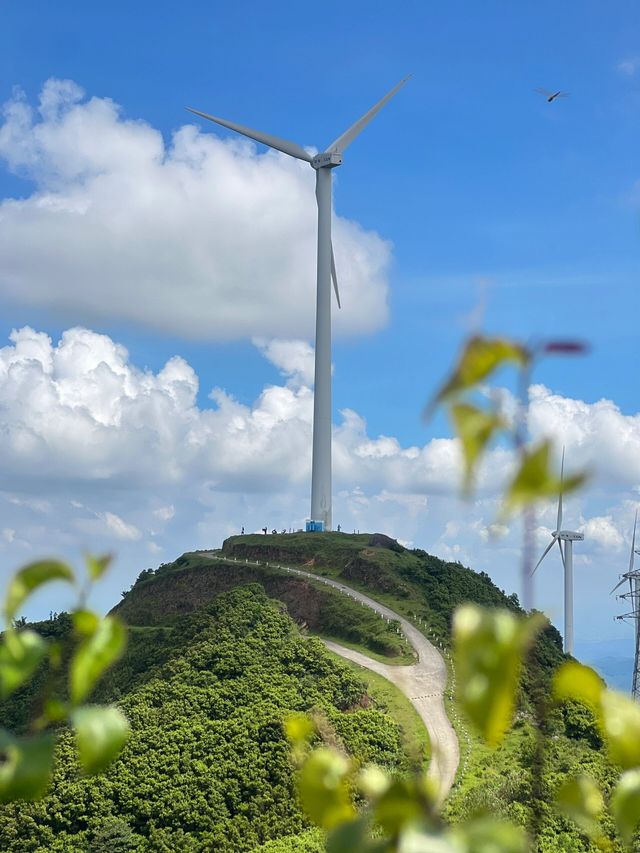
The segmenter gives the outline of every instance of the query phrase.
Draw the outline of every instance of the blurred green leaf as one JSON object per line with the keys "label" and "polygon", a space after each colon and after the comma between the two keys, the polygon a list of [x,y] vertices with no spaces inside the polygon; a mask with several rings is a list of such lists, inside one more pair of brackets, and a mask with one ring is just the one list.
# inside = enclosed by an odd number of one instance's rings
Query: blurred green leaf
{"label": "blurred green leaf", "polygon": [[601,711],[601,724],[604,736],[607,742],[611,759],[625,770],[640,767],[640,705],[628,696],[611,690],[605,690],[602,694],[600,703]]}
{"label": "blurred green leaf", "polygon": [[460,440],[462,446],[465,468],[464,489],[467,493],[471,486],[475,469],[483,452],[495,434],[503,425],[503,420],[499,415],[493,412],[488,413],[473,405],[461,403],[451,406],[451,415],[455,432]]}
{"label": "blurred green leaf", "polygon": [[387,834],[396,835],[404,828],[419,823],[425,816],[428,807],[431,803],[426,799],[432,793],[417,780],[409,777],[393,779],[391,783],[376,803],[374,809],[374,818]]}
{"label": "blurred green leaf", "polygon": [[374,841],[371,837],[370,822],[365,816],[337,825],[329,834],[326,841],[326,853],[364,853],[384,853],[389,849],[387,841],[382,840]]}
{"label": "blurred green leaf", "polygon": [[100,556],[96,556],[89,554],[85,554],[85,563],[90,577],[94,582],[102,576],[113,560],[113,556],[110,554]]}
{"label": "blurred green leaf", "polygon": [[376,765],[366,765],[358,775],[356,782],[359,791],[369,798],[378,798],[388,789],[391,783],[391,776],[381,768]]}
{"label": "blurred green leaf", "polygon": [[[466,848],[462,847],[457,843],[452,842],[449,833],[445,836],[440,833],[433,833],[421,830],[414,827],[408,827],[401,835],[397,848],[397,853],[465,853]],[[494,853],[500,853],[497,849]]]}
{"label": "blurred green leaf", "polygon": [[49,733],[32,737],[16,739],[4,730],[0,730],[0,802],[5,803],[17,800],[35,800],[44,795],[49,783],[53,761],[54,739]]}
{"label": "blurred green leaf", "polygon": [[348,780],[349,764],[347,760],[335,752],[323,747],[313,751],[303,764],[299,777],[299,792],[303,809],[314,823],[324,829],[331,829],[342,823],[353,819],[356,815],[349,791]]}
{"label": "blurred green leaf", "polygon": [[585,775],[581,775],[575,778],[566,780],[559,789],[556,795],[556,804],[560,813],[571,819],[592,839],[600,833],[599,818],[602,813],[604,805],[602,793],[593,779]]}
{"label": "blurred green leaf", "polygon": [[300,746],[308,742],[315,730],[314,722],[305,714],[301,713],[295,713],[288,716],[284,723],[285,732],[288,739],[293,745]]}
{"label": "blurred green leaf", "polygon": [[452,829],[450,836],[455,843],[453,849],[458,850],[462,853],[527,853],[529,849],[527,836],[523,828],[514,825],[506,821],[488,817],[482,817],[461,824]]}
{"label": "blurred green leaf", "polygon": [[566,494],[574,490],[584,483],[587,475],[583,473],[561,479],[551,472],[550,465],[550,459],[552,446],[551,441],[545,440],[530,450],[526,451],[516,474],[506,492],[503,511],[505,515],[521,509],[541,499],[557,496],[561,493]]}
{"label": "blurred green leaf", "polygon": [[506,610],[484,609],[474,605],[462,605],[454,614],[453,631],[456,665],[458,700],[464,713],[477,731],[490,746],[495,747],[501,742],[512,721],[523,655],[536,634],[547,622],[540,613],[523,619]]}
{"label": "blurred green leaf", "polygon": [[5,632],[0,645],[0,697],[5,699],[10,695],[33,674],[44,657],[46,652],[46,643],[37,633],[31,630],[24,630],[18,631],[11,629]]}
{"label": "blurred green leaf", "polygon": [[556,698],[560,700],[577,700],[585,704],[595,711],[599,713],[601,697],[605,689],[605,683],[593,669],[577,662],[567,662],[560,666],[553,676],[553,691]]}
{"label": "blurred green leaf", "polygon": [[130,729],[128,722],[120,710],[112,706],[84,706],[74,710],[71,715],[71,720],[75,729],[81,767],[86,774],[95,774],[103,771],[117,757],[128,738]]}
{"label": "blurred green leaf", "polygon": [[72,569],[65,563],[55,560],[44,560],[29,564],[17,572],[10,581],[5,598],[5,613],[8,621],[14,619],[18,610],[28,596],[36,589],[46,583],[57,580],[74,581],[74,575]]}
{"label": "blurred green leaf", "polygon": [[526,364],[530,358],[529,352],[523,347],[515,342],[502,338],[488,338],[477,336],[468,340],[452,374],[436,395],[433,402],[427,407],[427,414],[436,405],[476,385],[505,363],[513,363],[521,366]]}
{"label": "blurred green leaf", "polygon": [[75,610],[72,615],[74,628],[77,634],[84,637],[89,637],[95,634],[100,622],[100,617],[94,612],[86,610]]}
{"label": "blurred green leaf", "polygon": [[627,845],[631,844],[634,835],[640,823],[640,770],[633,770],[625,773],[621,776],[611,798],[611,809],[618,831]]}
{"label": "blurred green leaf", "polygon": [[100,621],[94,633],[82,641],[76,650],[70,665],[70,694],[74,705],[84,700],[91,692],[104,671],[122,656],[126,643],[126,629],[120,620],[112,616],[108,616]]}
{"label": "blurred green leaf", "polygon": [[45,701],[43,715],[47,722],[60,722],[66,719],[69,710],[67,705],[59,699],[52,698]]}

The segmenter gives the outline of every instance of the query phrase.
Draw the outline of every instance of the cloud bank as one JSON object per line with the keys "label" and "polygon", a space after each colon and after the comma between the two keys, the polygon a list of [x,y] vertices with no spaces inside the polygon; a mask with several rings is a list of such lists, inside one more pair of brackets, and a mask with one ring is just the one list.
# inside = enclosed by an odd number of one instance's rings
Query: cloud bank
{"label": "cloud bank", "polygon": [[[313,173],[307,164],[274,152],[258,153],[255,145],[240,138],[220,140],[211,129],[188,124],[180,127],[166,143],[161,133],[143,121],[124,118],[118,105],[108,98],[90,98],[71,80],[48,80],[34,110],[19,92],[4,107],[4,120],[0,128],[0,157],[11,171],[31,182],[34,191],[24,199],[5,199],[0,205],[0,292],[7,300],[53,310],[68,323],[91,323],[101,319],[123,319],[150,328],[191,338],[223,340],[254,337],[303,337],[312,335],[315,306],[316,208]],[[343,307],[335,316],[336,334],[364,334],[381,327],[387,320],[387,277],[391,253],[390,244],[351,220],[334,216],[334,241]]]}
{"label": "cloud bank", "polygon": [[[95,604],[108,608],[144,567],[199,547],[217,547],[225,536],[245,530],[301,528],[309,501],[312,400],[311,380],[312,350],[301,340],[258,341],[259,350],[281,370],[282,382],[266,386],[250,406],[239,402],[226,390],[213,388],[208,406],[197,403],[198,377],[185,359],[175,355],[156,373],[136,367],[125,348],[109,337],[81,327],[70,328],[55,342],[46,334],[27,327],[12,332],[9,344],[0,349],[0,553],[7,566],[39,554],[77,554],[79,547],[116,551],[120,558],[108,592]],[[493,450],[482,473],[475,501],[459,501],[460,457],[456,440],[435,437],[421,445],[405,446],[394,436],[370,435],[364,417],[346,409],[334,427],[334,520],[345,530],[381,530],[409,544],[488,572],[507,591],[518,590],[519,524],[496,525],[499,490],[511,470],[512,458],[505,449]],[[639,497],[640,415],[624,415],[612,401],[585,402],[561,397],[542,385],[531,387],[531,424],[534,435],[550,435],[567,445],[569,467],[588,465],[593,472],[592,490],[565,499],[565,525],[585,531],[585,540],[576,551],[576,571],[583,572],[576,602],[594,626],[618,612],[613,598],[605,609],[602,602],[626,563],[633,515]],[[557,618],[561,612],[561,569],[551,563],[538,573],[539,604]],[[538,543],[541,551],[555,525],[556,505],[551,503],[538,509]]]}

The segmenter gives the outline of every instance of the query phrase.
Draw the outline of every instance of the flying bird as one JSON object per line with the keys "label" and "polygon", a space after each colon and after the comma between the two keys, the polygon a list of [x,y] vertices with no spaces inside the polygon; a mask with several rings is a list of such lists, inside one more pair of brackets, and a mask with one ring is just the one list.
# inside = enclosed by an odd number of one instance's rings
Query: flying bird
{"label": "flying bird", "polygon": [[542,88],[536,88],[534,91],[544,96],[549,104],[557,98],[562,97],[567,97],[569,93],[560,91],[552,92],[546,90]]}

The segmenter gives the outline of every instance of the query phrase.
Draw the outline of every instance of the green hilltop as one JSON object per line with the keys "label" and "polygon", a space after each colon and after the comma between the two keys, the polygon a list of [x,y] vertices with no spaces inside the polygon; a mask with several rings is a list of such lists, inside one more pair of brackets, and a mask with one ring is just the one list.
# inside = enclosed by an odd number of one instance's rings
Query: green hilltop
{"label": "green hilltop", "polygon": [[[410,663],[413,653],[394,625],[319,580],[326,576],[363,591],[419,625],[446,648],[453,611],[464,601],[521,610],[516,596],[500,591],[486,574],[402,546],[383,534],[301,533],[229,537],[218,551],[187,553],[155,570],[145,569],[113,610],[130,625],[130,642],[125,656],[95,691],[95,702],[117,701],[131,721],[133,735],[122,756],[102,778],[81,778],[70,735],[62,737],[52,790],[42,802],[0,806],[0,849],[11,851],[252,851],[322,851],[321,837],[305,822],[295,793],[294,772],[281,723],[291,711],[305,711],[315,716],[321,737],[363,762],[373,761],[397,771],[420,768],[425,754],[424,732],[410,706],[390,687],[334,656],[313,635],[336,640],[393,663]],[[568,705],[553,712],[546,724],[545,791],[531,790],[531,769],[537,758],[534,720],[537,706],[548,693],[551,673],[564,659],[559,632],[549,624],[529,656],[523,676],[516,725],[500,749],[490,752],[459,727],[463,767],[445,808],[451,822],[483,809],[527,825],[536,814],[542,825],[543,851],[589,850],[576,827],[551,811],[551,796],[566,773],[580,768],[593,774],[607,791],[614,778],[590,715],[582,706]],[[4,725],[19,730],[30,718],[35,688],[48,676],[45,671],[0,707]],[[37,627],[64,640],[71,632],[64,614]],[[296,567],[318,576],[318,580],[289,573],[282,567]]]}

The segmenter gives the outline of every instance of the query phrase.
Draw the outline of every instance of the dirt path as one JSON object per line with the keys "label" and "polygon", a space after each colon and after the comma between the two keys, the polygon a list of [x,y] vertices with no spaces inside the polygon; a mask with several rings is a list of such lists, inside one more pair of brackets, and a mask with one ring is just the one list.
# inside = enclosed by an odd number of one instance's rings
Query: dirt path
{"label": "dirt path", "polygon": [[[432,756],[428,774],[440,780],[440,799],[444,800],[453,783],[459,761],[459,748],[457,736],[446,714],[443,695],[446,687],[447,671],[443,657],[418,629],[405,619],[386,606],[340,582],[295,568],[272,563],[271,568],[276,568],[323,583],[336,589],[371,608],[384,617],[398,621],[404,634],[418,655],[418,663],[406,666],[386,664],[327,640],[326,646],[332,651],[381,675],[393,683],[407,696],[425,724],[430,738]],[[215,559],[245,563],[209,553],[202,554]]]}

